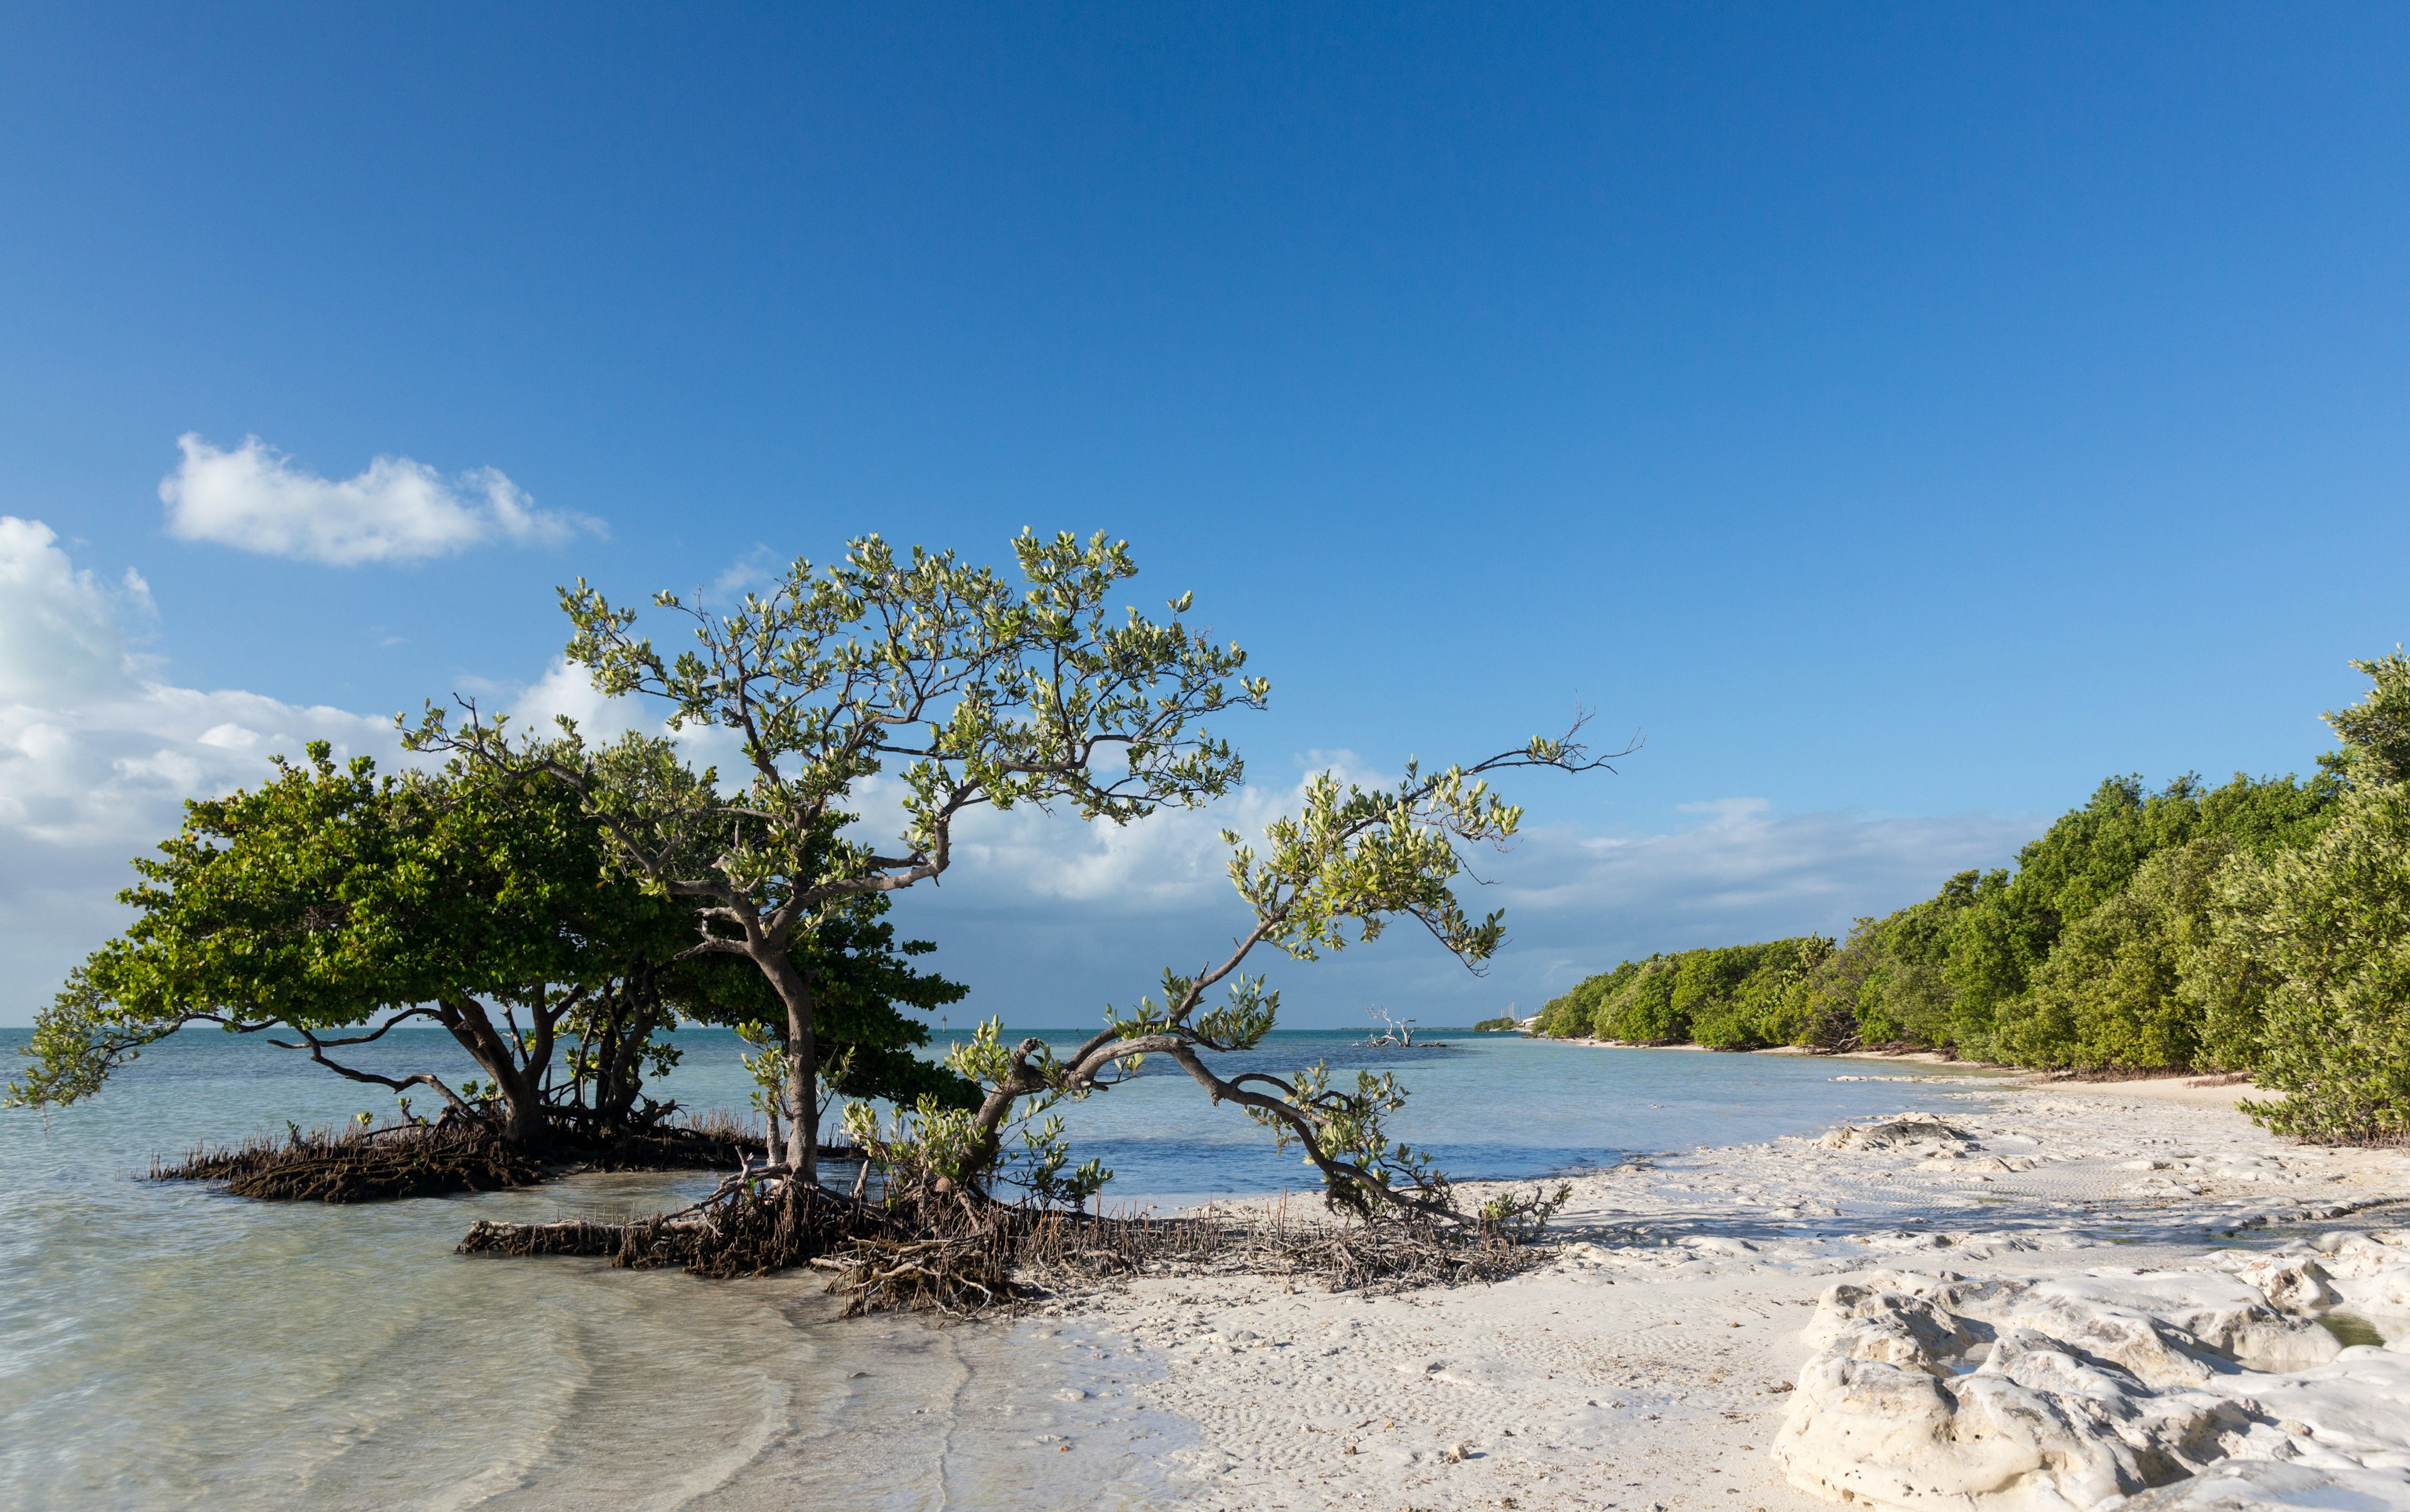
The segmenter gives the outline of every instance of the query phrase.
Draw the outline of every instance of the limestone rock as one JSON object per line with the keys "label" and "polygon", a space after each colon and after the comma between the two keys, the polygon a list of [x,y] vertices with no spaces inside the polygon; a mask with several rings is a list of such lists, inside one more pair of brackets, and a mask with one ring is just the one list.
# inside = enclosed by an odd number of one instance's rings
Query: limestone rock
{"label": "limestone rock", "polygon": [[2396,1507],[2410,1504],[2410,1471],[2315,1467],[2272,1461],[2228,1461],[2185,1481],[2137,1496],[2122,1504],[2121,1512],[2255,1512],[2258,1508],[2297,1507],[2320,1509]]}
{"label": "limestone rock", "polygon": [[2340,1299],[2329,1283],[2331,1273],[2316,1260],[2306,1257],[2272,1255],[2248,1262],[2235,1273],[2258,1289],[2272,1306],[2287,1313],[2307,1313],[2332,1306]]}
{"label": "limestone rock", "polygon": [[[1772,1452],[1794,1485],[1827,1497],[1908,1510],[1949,1506],[1956,1512],[2080,1512],[2181,1484],[2207,1501],[2155,1500],[2152,1507],[2243,1505],[2231,1496],[2278,1505],[2410,1509],[2410,1357],[2364,1347],[2346,1350],[2316,1323],[2272,1311],[2262,1290],[2238,1275],[2199,1272],[2098,1273],[2035,1283],[1883,1271],[1827,1287],[1802,1337],[1819,1350],[1804,1370]],[[2299,1295],[2316,1263],[2293,1256],[2262,1270],[2272,1284]],[[2289,1474],[2270,1479],[2195,1480],[2240,1462],[2282,1463]],[[2316,1502],[2318,1486],[2346,1488],[2349,1498]]]}
{"label": "limestone rock", "polygon": [[2307,1314],[2340,1308],[2377,1320],[2382,1332],[2394,1339],[2394,1347],[2410,1346],[2410,1229],[2387,1229],[2365,1234],[2337,1231],[2319,1236],[2315,1245],[2296,1241],[2272,1250],[2232,1250],[2211,1255],[2201,1264],[2252,1281],[2271,1304],[2284,1311]]}
{"label": "limestone rock", "polygon": [[1941,1150],[1972,1150],[1981,1148],[1972,1136],[1931,1112],[1909,1111],[1865,1126],[1844,1126],[1829,1131],[1817,1141],[1822,1147],[1838,1150],[1916,1150],[1923,1146],[1935,1146]]}

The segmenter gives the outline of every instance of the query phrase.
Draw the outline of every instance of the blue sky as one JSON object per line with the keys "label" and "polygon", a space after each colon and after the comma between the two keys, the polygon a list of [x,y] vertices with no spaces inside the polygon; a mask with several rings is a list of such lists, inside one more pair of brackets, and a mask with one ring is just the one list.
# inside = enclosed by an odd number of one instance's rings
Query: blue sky
{"label": "blue sky", "polygon": [[[1134,542],[1152,602],[1182,589],[1274,680],[1274,710],[1235,726],[1266,804],[1324,758],[1365,771],[1489,750],[1593,707],[1603,733],[1648,737],[1619,776],[1527,787],[1534,840],[1492,869],[1518,944],[1488,983],[1470,984],[1409,949],[1285,974],[1307,1018],[1342,1023],[1372,997],[1438,1016],[1549,992],[1628,952],[1824,927],[1913,900],[1957,865],[1994,864],[2107,774],[2302,770],[2325,742],[2316,713],[2357,695],[2345,662],[2406,638],[2410,524],[2403,499],[2410,18],[2395,7],[1001,7],[671,9],[11,7],[0,63],[0,1022],[23,1022],[61,970],[109,931],[124,857],[172,827],[177,797],[249,779],[280,736],[376,744],[373,719],[461,688],[506,699],[544,679],[563,636],[551,586],[581,574],[621,594],[717,582],[868,530],[997,559],[1020,527],[1107,529]],[[903,916],[939,937],[948,967],[1016,1018],[1082,1018],[1227,923],[1209,843],[1175,826],[1109,841],[1002,827],[980,874]],[[418,534],[370,521],[347,558],[303,514],[406,510]],[[160,486],[174,476],[224,506],[176,523]],[[188,475],[187,434],[221,470]]]}

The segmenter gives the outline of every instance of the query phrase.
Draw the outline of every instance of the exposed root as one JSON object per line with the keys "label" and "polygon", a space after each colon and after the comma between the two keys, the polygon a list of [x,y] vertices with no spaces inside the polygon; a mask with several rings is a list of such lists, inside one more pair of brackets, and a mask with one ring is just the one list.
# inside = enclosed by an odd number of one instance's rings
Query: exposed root
{"label": "exposed root", "polygon": [[463,1254],[489,1253],[509,1256],[579,1255],[609,1258],[615,1266],[640,1269],[681,1267],[696,1275],[719,1279],[759,1275],[808,1263],[849,1239],[882,1232],[885,1223],[877,1209],[820,1187],[778,1181],[765,1183],[748,1171],[686,1210],[613,1224],[574,1218],[535,1225],[478,1221],[457,1248]]}
{"label": "exposed root", "polygon": [[859,1241],[813,1265],[835,1272],[828,1289],[848,1299],[847,1316],[883,1311],[936,1311],[964,1314],[1063,1297],[1137,1276],[1269,1275],[1290,1277],[1332,1290],[1403,1291],[1429,1286],[1496,1281],[1551,1258],[1554,1252],[1517,1243],[1505,1233],[1480,1226],[1446,1227],[1422,1219],[1389,1216],[1370,1223],[1299,1217],[1283,1205],[1169,1219],[1112,1215],[1098,1216],[994,1206],[964,1232]]}
{"label": "exposed root", "polygon": [[543,1180],[556,1169],[529,1152],[472,1128],[403,1127],[385,1131],[335,1134],[318,1131],[280,1141],[263,1138],[215,1150],[203,1146],[178,1166],[152,1164],[152,1179],[223,1181],[231,1194],[257,1199],[343,1202],[525,1186]]}
{"label": "exposed root", "polygon": [[730,1127],[667,1126],[600,1139],[563,1134],[540,1150],[513,1144],[476,1126],[411,1124],[370,1129],[290,1131],[283,1141],[263,1136],[225,1147],[201,1146],[175,1165],[154,1160],[150,1174],[155,1180],[221,1181],[233,1195],[267,1199],[349,1202],[525,1187],[576,1170],[731,1170],[759,1142]]}
{"label": "exposed root", "polygon": [[870,1238],[852,1243],[836,1255],[814,1258],[812,1265],[836,1272],[827,1290],[847,1297],[846,1316],[890,1311],[933,1311],[964,1316],[1021,1301],[1028,1292],[1013,1279],[1013,1237],[1003,1226],[963,1236],[903,1240]]}
{"label": "exposed root", "polygon": [[748,1171],[690,1209],[617,1225],[573,1219],[545,1224],[477,1223],[461,1243],[460,1252],[525,1256],[566,1254],[603,1257],[625,1267],[681,1266],[695,1275],[718,1278],[758,1275],[803,1264],[832,1273],[827,1290],[847,1299],[847,1316],[888,1311],[930,1311],[957,1316],[1010,1310],[1139,1275],[1276,1274],[1308,1280],[1333,1289],[1391,1289],[1499,1280],[1550,1257],[1485,1225],[1456,1228],[1394,1217],[1372,1223],[1300,1219],[1283,1205],[1169,1219],[1125,1215],[1091,1215],[948,1198],[881,1205]]}
{"label": "exposed root", "polygon": [[601,1170],[733,1170],[760,1150],[759,1134],[733,1127],[733,1120],[699,1121],[694,1125],[661,1125],[643,1132],[626,1131],[600,1141],[585,1140],[563,1143],[559,1148],[579,1169]]}

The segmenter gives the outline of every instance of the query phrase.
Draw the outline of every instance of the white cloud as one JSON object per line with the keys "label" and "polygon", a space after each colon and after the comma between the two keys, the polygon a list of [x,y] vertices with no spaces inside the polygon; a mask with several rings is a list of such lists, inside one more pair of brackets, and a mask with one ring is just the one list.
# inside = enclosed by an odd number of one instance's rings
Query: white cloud
{"label": "white cloud", "polygon": [[127,642],[121,616],[146,620],[152,611],[148,586],[131,570],[115,589],[99,583],[89,570],[76,570],[64,552],[54,549],[55,534],[42,523],[0,515],[0,704],[40,699],[57,691],[114,686],[126,676]]}
{"label": "white cloud", "polygon": [[1607,957],[1586,968],[1595,970],[1623,956],[1820,931],[1839,936],[1856,917],[1888,912],[1932,894],[1950,874],[1962,869],[2002,865],[2048,821],[2036,816],[1959,815],[1915,819],[1833,811],[1778,816],[1760,799],[1698,806],[1716,817],[1671,834],[1600,836],[1561,828],[1534,830],[1500,872],[1497,893],[1527,950],[1583,950]]}
{"label": "white cloud", "polygon": [[339,565],[425,560],[500,540],[520,545],[559,544],[583,529],[602,533],[602,523],[581,516],[537,509],[526,493],[497,469],[478,468],[447,482],[437,471],[406,458],[380,457],[352,479],[335,481],[308,472],[254,435],[227,452],[189,432],[178,439],[183,460],[159,486],[171,534],[266,554]]}
{"label": "white cloud", "polygon": [[0,516],[0,1023],[24,1023],[66,968],[122,924],[113,894],[135,879],[126,862],[175,831],[183,800],[226,791],[264,775],[270,753],[299,757],[305,741],[324,737],[342,754],[393,750],[391,722],[327,707],[300,707],[245,691],[184,689],[156,679],[151,661],[131,648],[152,614],[147,590],[132,573],[113,589],[75,566],[40,522]]}
{"label": "white cloud", "polygon": [[[124,862],[174,831],[182,799],[258,780],[271,753],[295,754],[312,736],[386,759],[396,747],[386,720],[238,691],[206,691],[162,683],[135,648],[153,612],[138,577],[111,584],[74,566],[43,525],[0,516],[0,1023],[23,1023],[68,967],[123,923],[110,898],[132,876]],[[1534,818],[1514,850],[1476,858],[1482,884],[1465,884],[1469,909],[1505,907],[1509,943],[1486,978],[1474,978],[1414,928],[1311,966],[1259,953],[1294,1026],[1355,1025],[1372,1001],[1429,1025],[1469,1021],[1517,1004],[1524,1010],[1628,954],[1847,928],[1854,915],[1884,912],[1928,894],[1953,870],[2005,864],[2044,821],[1979,815],[1917,819],[1843,813],[1778,814],[1763,798],[1727,797],[1684,806],[1696,820],[1665,833],[1604,833],[1545,822],[1551,792],[1536,782],[1514,785]],[[953,1019],[999,1011],[1016,1025],[1093,1024],[1107,1003],[1129,1004],[1169,965],[1191,970],[1228,946],[1248,921],[1225,875],[1224,827],[1253,836],[1273,815],[1296,809],[1304,773],[1330,765],[1360,782],[1382,779],[1347,753],[1315,753],[1299,761],[1298,784],[1254,786],[1204,811],[1169,811],[1123,829],[1036,811],[976,812],[959,829],[955,864],[940,881],[898,895],[893,919],[902,936],[936,940],[936,967],[974,988]],[[600,697],[581,671],[557,660],[533,683],[484,690],[525,729],[567,713],[593,738],[660,728],[660,705]],[[893,840],[898,788],[890,778],[858,789],[864,837]],[[690,758],[735,771],[728,731],[681,735]]]}
{"label": "white cloud", "polygon": [[[1508,942],[1485,976],[1473,976],[1413,926],[1311,966],[1260,952],[1247,963],[1285,991],[1285,1021],[1296,1026],[1355,1025],[1365,1003],[1381,1002],[1429,1024],[1471,1022],[1517,1003],[1523,1010],[1630,955],[1818,932],[1843,935],[1856,916],[1884,913],[1932,894],[1953,871],[2007,864],[2046,820],[1986,815],[1904,818],[1837,812],[1777,815],[1764,798],[1735,797],[1682,806],[1704,820],[1667,833],[1610,835],[1533,823],[1509,850],[1473,857],[1480,880],[1459,884],[1469,912],[1504,908]],[[1273,814],[1295,811],[1302,784],[1285,790],[1253,788],[1205,812],[1168,812],[1124,829],[1032,813],[975,815],[964,826],[942,887],[900,895],[893,915],[900,932],[937,941],[936,967],[975,988],[964,1012],[1001,1012],[1015,1025],[1091,1024],[1106,1002],[1125,1004],[1153,988],[1163,967],[1195,967],[1232,941],[1248,921],[1227,879],[1223,826],[1252,838]],[[1335,765],[1357,781],[1381,780],[1346,755],[1314,754],[1306,766]],[[1545,815],[1547,792],[1536,789],[1513,794]]]}
{"label": "white cloud", "polygon": [[741,741],[735,732],[722,728],[690,726],[675,732],[666,727],[667,705],[656,699],[631,697],[608,698],[595,688],[587,670],[557,656],[542,676],[510,695],[506,687],[491,690],[507,696],[493,701],[507,711],[513,729],[548,736],[556,733],[558,718],[566,717],[574,722],[581,736],[590,743],[602,745],[632,731],[671,739],[684,759],[697,767],[717,767],[723,778],[743,782]]}
{"label": "white cloud", "polygon": [[549,734],[557,718],[569,717],[589,741],[607,741],[634,729],[657,734],[657,722],[644,718],[648,711],[632,698],[610,699],[595,689],[586,669],[572,665],[557,656],[545,673],[510,703],[509,713],[520,727]]}

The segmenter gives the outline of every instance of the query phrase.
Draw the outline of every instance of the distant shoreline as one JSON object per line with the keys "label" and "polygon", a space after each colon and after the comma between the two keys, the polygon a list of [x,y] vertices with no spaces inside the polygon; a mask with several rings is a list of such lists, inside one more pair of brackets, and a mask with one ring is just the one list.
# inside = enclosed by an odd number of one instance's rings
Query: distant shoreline
{"label": "distant shoreline", "polygon": [[2042,1075],[2029,1068],[2014,1068],[1949,1056],[1937,1052],[1862,1050],[1823,1052],[1791,1045],[1738,1050],[1724,1050],[1693,1042],[1656,1043],[1627,1041],[1585,1037],[1559,1038],[1526,1033],[1524,1037],[1547,1042],[1592,1048],[1634,1051],[1672,1051],[1730,1055],[1765,1055],[1812,1058],[1877,1060],[1961,1067],[1970,1069],[2028,1075]]}
{"label": "distant shoreline", "polygon": [[1692,1043],[1649,1044],[1586,1038],[1548,1039],[1548,1042],[1613,1050],[1678,1051],[1718,1054],[1766,1055],[1873,1061],[1954,1068],[1997,1079],[2003,1085],[2043,1086],[2072,1092],[2111,1092],[2135,1097],[2208,1106],[2227,1106],[2277,1100],[2283,1094],[2257,1086],[2248,1077],[2235,1082],[2219,1073],[2183,1072],[2118,1078],[2068,1076],[2046,1070],[1956,1057],[1932,1051],[1856,1050],[1844,1052],[1821,1052],[1790,1045],[1740,1051],[1723,1051]]}

